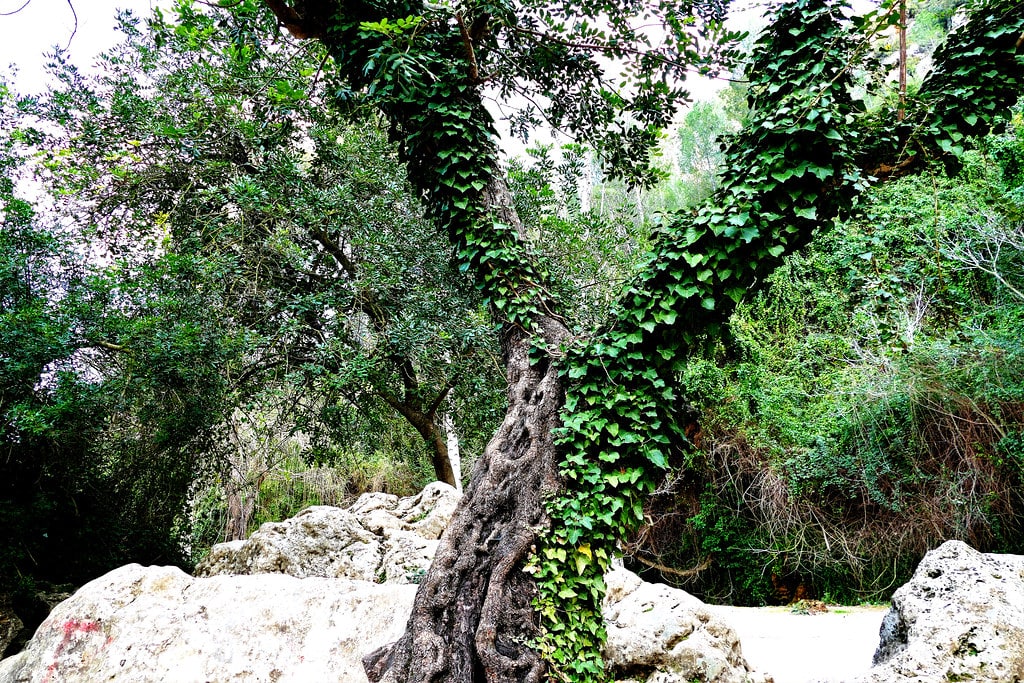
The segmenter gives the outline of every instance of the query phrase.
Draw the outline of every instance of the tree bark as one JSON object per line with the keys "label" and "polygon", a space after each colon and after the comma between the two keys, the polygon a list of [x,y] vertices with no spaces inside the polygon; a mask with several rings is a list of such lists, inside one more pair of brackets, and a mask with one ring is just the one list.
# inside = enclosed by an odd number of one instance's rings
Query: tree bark
{"label": "tree bark", "polygon": [[898,101],[897,120],[902,121],[905,117],[905,113],[907,89],[907,7],[906,0],[900,0],[899,9],[898,42],[899,42],[898,91]]}
{"label": "tree bark", "polygon": [[[426,683],[486,681],[490,683],[535,682],[543,680],[547,667],[531,644],[540,633],[532,602],[537,590],[532,575],[522,570],[532,551],[538,530],[548,525],[544,502],[559,489],[554,431],[559,425],[565,394],[554,358],[570,332],[539,289],[527,330],[503,320],[501,339],[508,380],[508,408],[504,421],[473,469],[469,485],[439,545],[434,561],[420,585],[405,634],[398,642],[368,655],[363,662],[371,682]],[[340,10],[336,0],[306,0],[289,5],[267,2],[284,25],[297,37],[321,37],[331,51],[350,59],[345,47],[334,43],[339,38],[324,30]],[[495,156],[478,208],[525,239],[525,232]],[[419,163],[420,172],[432,168],[433,144],[421,139],[408,158]],[[378,18],[379,7],[355,2],[341,11],[364,21]],[[406,117],[401,102],[384,108],[397,131]],[[507,273],[506,287],[533,290],[542,283],[515,281],[521,274]],[[422,192],[434,190],[433,180],[420,179]],[[548,351],[538,358],[530,350],[539,343]],[[484,119],[489,118],[481,100],[475,103]],[[363,63],[347,64],[362,75]],[[454,103],[464,111],[467,102]],[[479,86],[477,77],[468,79]]]}
{"label": "tree bark", "polygon": [[444,435],[434,417],[415,412],[404,413],[403,414],[425,441],[430,449],[432,465],[434,469],[436,479],[459,489],[459,487],[449,455],[447,443]]}
{"label": "tree bark", "polygon": [[462,475],[460,443],[456,429],[453,415],[449,412],[445,412],[442,421],[445,433],[445,438],[449,462],[453,472],[456,483],[456,489],[461,493],[463,489],[462,484]]}
{"label": "tree bark", "polygon": [[419,396],[419,386],[414,374],[410,374],[411,380],[406,380],[406,397],[400,398],[386,391],[378,389],[377,394],[393,409],[405,418],[418,432],[431,450],[431,460],[436,479],[457,488],[461,488],[455,474],[449,455],[447,442],[437,422],[437,411],[449,392],[451,385],[446,386],[435,398],[430,407],[423,409]]}
{"label": "tree bark", "polygon": [[[530,350],[534,340],[522,329],[506,326],[503,342],[508,384],[508,409],[503,422],[474,467],[467,490],[440,542],[434,561],[420,585],[404,638],[367,656],[363,661],[371,682],[438,683],[445,681],[529,682],[542,680],[546,667],[530,644],[539,634],[532,601],[537,591],[531,575],[522,570],[534,546],[537,530],[548,524],[543,501],[559,489],[553,430],[560,425],[560,413],[565,397],[557,366],[548,355],[531,363]],[[498,219],[523,233],[504,179],[496,173],[484,194],[486,202]],[[570,334],[558,317],[542,315],[536,322],[548,348],[557,348]]]}

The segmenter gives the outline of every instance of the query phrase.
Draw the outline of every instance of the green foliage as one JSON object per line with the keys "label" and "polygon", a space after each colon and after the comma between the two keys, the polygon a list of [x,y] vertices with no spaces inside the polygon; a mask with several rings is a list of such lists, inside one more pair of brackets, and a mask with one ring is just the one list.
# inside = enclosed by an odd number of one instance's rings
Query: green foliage
{"label": "green foliage", "polygon": [[721,137],[733,131],[732,125],[726,114],[717,103],[698,102],[687,114],[679,130],[679,153],[678,164],[681,172],[692,179],[691,184],[697,187],[690,190],[695,196],[696,201],[691,201],[690,204],[697,204],[717,189],[717,177],[724,159],[724,154],[719,141]]}
{"label": "green foliage", "polygon": [[599,622],[602,577],[617,542],[644,522],[644,501],[669,465],[672,447],[686,440],[673,373],[708,335],[714,336],[731,307],[757,279],[772,270],[784,254],[806,243],[815,224],[845,209],[859,183],[847,146],[852,143],[837,128],[854,109],[847,92],[845,34],[834,6],[811,2],[781,8],[772,29],[755,49],[761,57],[748,71],[757,79],[751,88],[757,101],[750,126],[736,137],[726,153],[723,187],[694,217],[683,217],[667,226],[636,280],[621,300],[616,326],[585,347],[572,349],[565,374],[571,386],[564,413],[562,474],[567,478],[566,494],[549,504],[553,525],[540,550],[538,606],[548,632],[542,650],[558,671],[574,681],[601,679],[600,648],[604,636]]}
{"label": "green foliage", "polygon": [[[197,264],[189,286],[216,294],[216,320],[248,349],[224,370],[236,403],[266,401],[266,410],[286,410],[317,446],[346,435],[332,426],[332,413],[354,404],[362,407],[362,435],[375,428],[375,414],[399,412],[420,426],[437,424],[438,411],[459,411],[458,426],[478,450],[502,395],[491,368],[492,330],[468,284],[450,266],[449,252],[437,241],[376,122],[364,116],[349,122],[315,90],[316,82],[333,78],[326,56],[308,46],[271,44],[274,22],[267,11],[249,2],[228,13],[203,13],[186,1],[176,6],[177,22],[170,22],[159,12],[144,32],[129,16],[124,19],[126,42],[105,57],[103,73],[92,83],[65,76],[66,85],[40,103],[41,114],[64,129],[50,144],[48,164],[79,223],[89,223],[117,261],[117,278],[159,278],[160,261],[183,260]],[[415,21],[388,25],[389,40],[400,26],[413,30]],[[298,390],[310,397],[305,402],[292,400]],[[428,448],[421,438],[414,451]]]}
{"label": "green foliage", "polygon": [[921,0],[910,4],[909,9],[910,19],[907,39],[910,43],[928,48],[933,47],[940,43],[952,27],[954,16],[958,10],[966,4],[965,0]]}
{"label": "green foliage", "polygon": [[[598,619],[603,573],[617,540],[637,528],[644,518],[644,501],[668,465],[672,445],[687,441],[672,373],[709,338],[713,340],[733,305],[791,253],[808,243],[816,226],[849,212],[853,198],[866,186],[854,157],[864,135],[846,125],[857,118],[858,107],[850,96],[850,56],[857,48],[837,7],[820,2],[799,2],[783,7],[755,49],[756,58],[748,70],[754,106],[748,125],[730,141],[724,164],[722,188],[695,216],[670,224],[637,279],[621,301],[615,326],[586,346],[572,349],[565,365],[570,388],[563,419],[565,493],[549,505],[553,526],[539,551],[538,606],[548,632],[540,647],[555,669],[571,680],[599,680],[602,633]],[[954,120],[980,127],[986,116],[963,113],[976,102],[997,117],[1008,90],[985,91],[959,85],[966,82],[966,39],[947,47],[944,54],[963,67],[948,83],[942,75],[931,80],[945,88],[939,122],[928,129],[941,141],[961,132]],[[997,2],[964,32],[997,73],[1020,73],[1013,47],[1003,44],[1002,35],[1021,31],[1022,11]],[[716,512],[709,517],[730,546],[741,525]],[[870,17],[858,23],[863,30],[879,29]],[[976,34],[978,30],[989,31],[994,43]]]}
{"label": "green foliage", "polygon": [[[48,224],[48,216],[17,195],[16,189],[26,173],[25,166],[44,135],[22,120],[38,103],[29,99],[17,100],[4,86],[0,103],[4,135],[0,151],[5,175],[0,187],[5,226],[0,235],[0,443],[5,455],[0,462],[0,515],[9,530],[0,549],[0,591],[28,591],[36,581],[80,582],[125,561],[184,562],[172,532],[198,465],[196,455],[205,445],[202,435],[216,418],[210,409],[224,387],[210,368],[231,353],[231,345],[194,314],[207,303],[194,297],[184,300],[166,299],[162,310],[144,310],[147,302],[138,299],[140,318],[136,328],[127,311],[125,294],[86,263],[87,245],[72,229]],[[146,347],[115,378],[100,349],[101,331],[116,328],[146,338]],[[172,314],[176,324],[159,339],[143,334],[147,319]],[[166,287],[175,291],[181,284],[165,278]],[[188,340],[174,349],[174,339]],[[172,272],[184,278],[185,267]]]}
{"label": "green foliage", "polygon": [[550,271],[551,289],[568,310],[577,312],[570,322],[581,335],[593,329],[607,318],[608,312],[639,257],[649,247],[651,226],[641,218],[644,210],[635,199],[635,194],[625,193],[616,181],[596,182],[591,179],[592,154],[578,145],[566,145],[560,151],[561,160],[556,164],[556,151],[549,146],[527,149],[527,160],[513,160],[508,170],[508,182],[514,198],[516,211],[525,228],[527,239],[545,259]]}
{"label": "green foliage", "polygon": [[[0,204],[5,224],[0,239],[0,437],[3,449],[0,513],[15,532],[0,546],[1,591],[20,578],[79,582],[128,561],[186,563],[214,538],[216,512],[208,499],[200,516],[188,514],[196,480],[212,481],[235,452],[228,427],[238,411],[282,415],[284,438],[301,431],[308,439],[307,459],[341,458],[353,487],[423,481],[423,437],[399,420],[384,394],[391,388],[401,404],[455,412],[464,455],[481,452],[504,401],[500,376],[493,372],[493,327],[434,235],[397,166],[396,154],[370,120],[352,127],[322,100],[308,97],[325,57],[313,50],[268,42],[276,27],[264,8],[243,2],[234,15],[201,13],[186,1],[177,5],[177,23],[158,13],[148,27],[126,14],[120,20],[126,41],[102,57],[98,75],[85,78],[58,51],[53,64],[59,86],[38,97],[19,100],[3,86]],[[15,192],[16,183],[32,171],[53,194],[54,208],[40,213]]]}
{"label": "green foliage", "polygon": [[[958,177],[910,177],[875,188],[864,198],[859,215],[815,239],[807,253],[794,255],[768,279],[770,289],[739,305],[730,323],[730,342],[709,356],[691,361],[683,373],[684,398],[702,412],[699,448],[659,502],[651,501],[645,510],[653,522],[644,534],[643,552],[656,552],[662,564],[692,565],[694,556],[713,559],[713,568],[686,582],[686,588],[709,599],[756,604],[779,599],[767,577],[801,576],[815,592],[846,600],[886,600],[892,587],[906,580],[923,551],[948,538],[960,538],[982,549],[1019,552],[1021,498],[1019,444],[1024,378],[1020,371],[1020,299],[1007,295],[1023,275],[1005,268],[1006,285],[984,270],[952,259],[950,249],[976,243],[978,219],[1012,233],[1004,168],[970,152]],[[1015,144],[1001,135],[999,145]]]}

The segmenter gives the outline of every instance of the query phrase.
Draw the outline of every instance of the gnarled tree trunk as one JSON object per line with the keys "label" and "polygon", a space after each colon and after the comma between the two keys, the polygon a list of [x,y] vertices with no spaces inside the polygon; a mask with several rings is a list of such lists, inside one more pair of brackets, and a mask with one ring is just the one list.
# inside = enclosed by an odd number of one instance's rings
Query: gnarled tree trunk
{"label": "gnarled tree trunk", "polygon": [[564,395],[555,366],[546,360],[530,365],[528,339],[513,339],[508,349],[509,409],[502,425],[475,466],[469,486],[442,540],[432,565],[420,586],[405,636],[395,644],[371,654],[365,661],[371,681],[540,681],[545,667],[527,643],[536,636],[536,621],[532,605],[535,589],[531,576],[521,570],[534,542],[536,529],[545,524],[543,499],[557,489],[552,429],[556,427]]}
{"label": "gnarled tree trunk", "polygon": [[[501,426],[474,467],[466,492],[441,540],[434,561],[420,585],[404,638],[367,656],[364,661],[370,680],[409,683],[451,681],[524,682],[542,680],[546,667],[529,643],[539,634],[532,602],[537,590],[531,575],[522,570],[533,548],[537,530],[547,525],[544,500],[558,490],[556,450],[553,441],[565,395],[557,367],[548,356],[531,359],[530,348],[535,341],[521,329],[506,326],[502,343],[508,378],[508,409]],[[504,179],[496,172],[484,193],[485,202],[498,219],[524,233]],[[560,319],[542,314],[535,322],[548,348],[557,348],[570,334]]]}

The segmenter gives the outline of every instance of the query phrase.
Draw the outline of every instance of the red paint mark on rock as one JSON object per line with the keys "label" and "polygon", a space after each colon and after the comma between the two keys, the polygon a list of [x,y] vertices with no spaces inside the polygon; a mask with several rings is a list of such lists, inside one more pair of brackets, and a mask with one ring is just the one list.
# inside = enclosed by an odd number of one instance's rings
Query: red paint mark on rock
{"label": "red paint mark on rock", "polygon": [[63,623],[64,642],[67,643],[74,634],[78,632],[88,633],[102,631],[102,626],[98,621],[90,620],[69,619]]}
{"label": "red paint mark on rock", "polygon": [[[49,683],[60,667],[60,657],[71,643],[85,635],[102,632],[102,626],[99,621],[86,619],[81,620],[72,618],[65,621],[57,627],[64,633],[61,641],[55,649],[52,662],[47,668],[47,673],[44,679],[44,683]],[[112,640],[108,637],[102,647],[106,646]]]}

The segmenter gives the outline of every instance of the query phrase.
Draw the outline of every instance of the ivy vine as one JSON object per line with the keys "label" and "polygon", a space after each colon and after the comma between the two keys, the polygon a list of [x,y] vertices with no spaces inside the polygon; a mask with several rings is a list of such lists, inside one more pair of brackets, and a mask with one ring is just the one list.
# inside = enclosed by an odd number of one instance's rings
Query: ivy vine
{"label": "ivy vine", "polygon": [[[675,377],[683,361],[704,341],[715,337],[736,303],[759,284],[789,254],[806,244],[816,228],[847,212],[871,178],[862,170],[883,159],[885,169],[913,167],[906,160],[954,155],[969,136],[986,129],[1020,91],[1024,5],[1017,0],[988,0],[937,57],[938,69],[921,91],[940,93],[930,100],[923,97],[915,115],[883,135],[866,125],[862,107],[850,97],[851,64],[859,46],[842,4],[832,0],[796,0],[780,8],[770,30],[758,41],[749,74],[755,106],[752,121],[728,146],[722,188],[702,210],[669,223],[615,312],[613,325],[566,350],[561,368],[568,390],[559,442],[564,491],[548,505],[552,528],[541,534],[536,555],[526,570],[535,573],[543,634],[536,646],[549,664],[551,678],[579,683],[605,679],[600,649],[606,637],[599,609],[606,589],[603,580],[619,541],[643,522],[643,503],[669,466],[671,448],[685,442]],[[491,120],[480,101],[481,77],[464,17],[443,4],[432,10],[406,3],[351,2],[321,36],[352,89],[364,92],[387,115],[408,164],[412,182],[424,193],[432,219],[452,238],[462,270],[472,272],[508,331],[534,333],[538,317],[557,309],[541,259],[488,206],[489,185],[499,168]],[[474,6],[476,16],[499,17],[510,10],[498,4]],[[866,146],[876,151],[870,161],[858,156]]]}
{"label": "ivy vine", "polygon": [[[828,0],[797,0],[780,8],[770,29],[757,43],[749,70],[754,112],[747,128],[733,138],[727,150],[721,189],[696,215],[680,217],[666,227],[642,271],[620,301],[614,324],[590,341],[572,349],[563,369],[569,386],[559,444],[565,454],[560,467],[567,484],[562,495],[548,505],[553,524],[538,551],[535,569],[541,593],[537,603],[546,632],[538,647],[551,664],[553,679],[575,682],[604,680],[601,650],[605,637],[599,609],[605,590],[603,579],[618,542],[643,523],[643,503],[667,469],[670,447],[686,442],[674,378],[682,363],[705,339],[714,338],[735,304],[779,265],[784,257],[808,243],[815,229],[847,213],[870,181],[856,152],[876,130],[850,125],[863,118],[863,107],[851,98],[851,62],[872,27],[860,22],[861,42],[856,42],[842,4]],[[921,150],[955,154],[968,136],[987,130],[1021,92],[1024,5],[1010,0],[989,2],[937,57],[943,60],[924,90],[941,94],[923,101],[918,118],[903,125],[888,141],[887,158],[906,159]]]}

